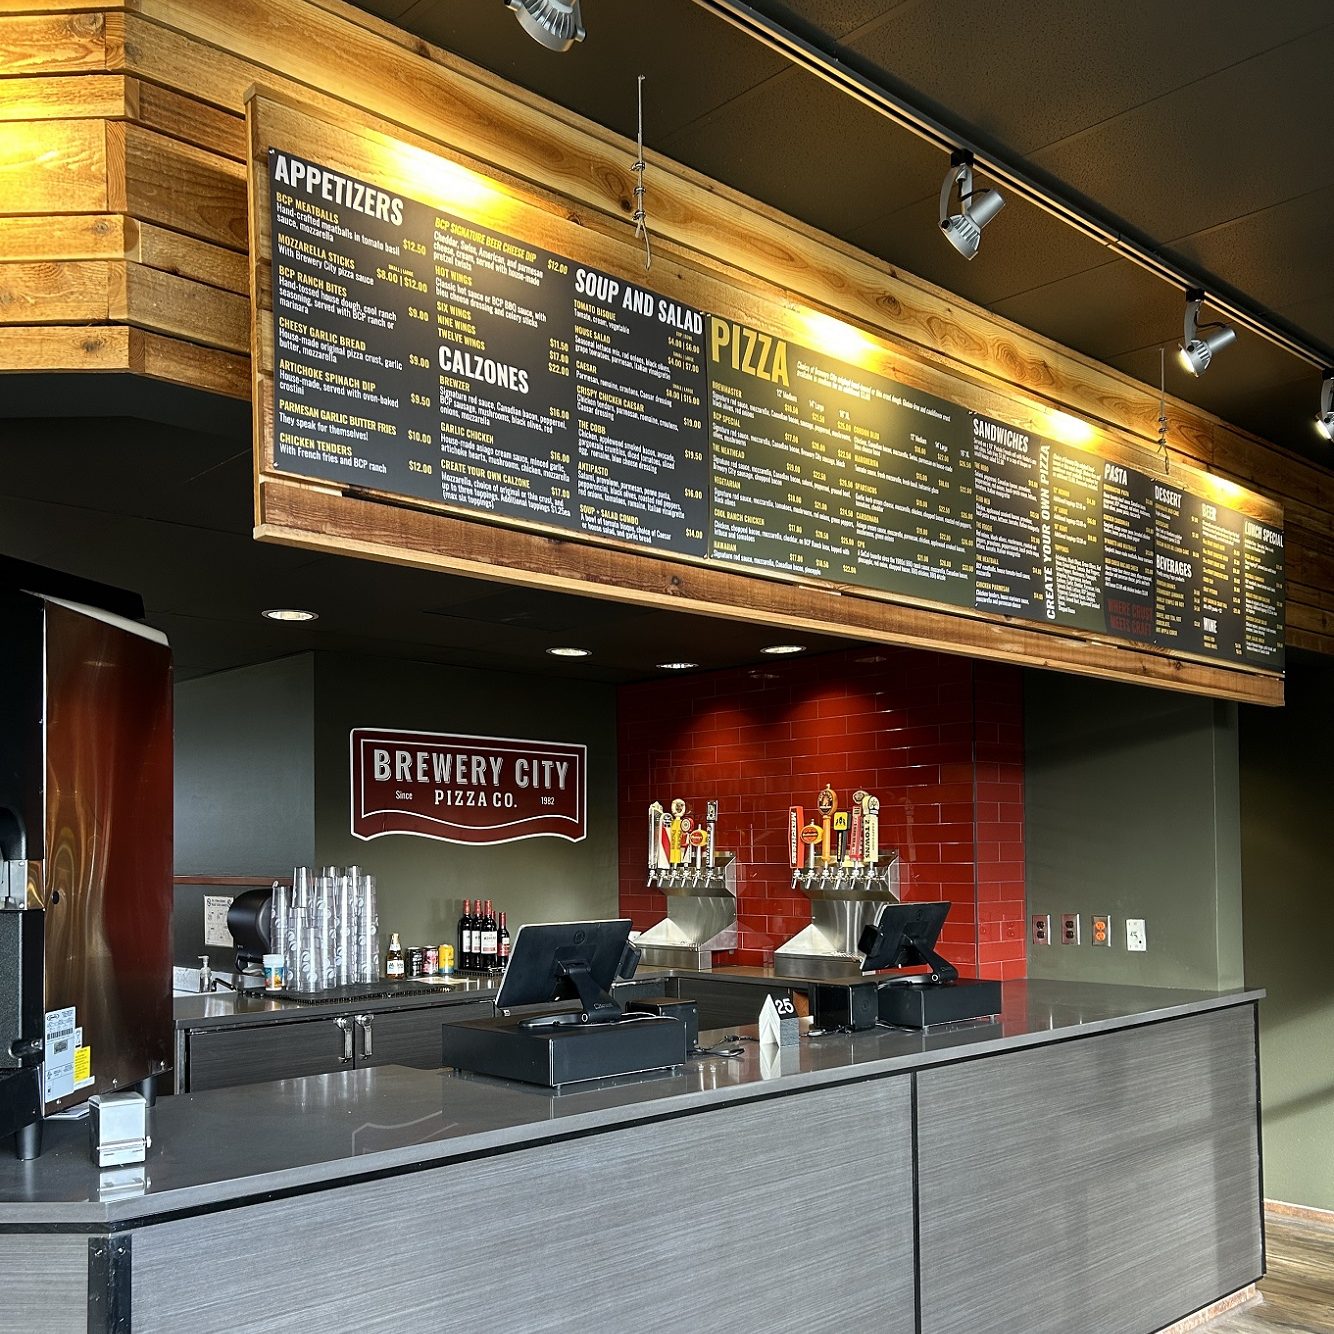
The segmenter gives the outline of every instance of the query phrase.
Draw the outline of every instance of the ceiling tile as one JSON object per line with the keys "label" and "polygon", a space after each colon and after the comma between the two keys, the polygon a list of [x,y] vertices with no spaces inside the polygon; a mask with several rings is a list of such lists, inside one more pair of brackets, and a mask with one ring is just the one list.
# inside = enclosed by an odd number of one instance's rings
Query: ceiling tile
{"label": "ceiling tile", "polygon": [[[988,0],[953,0],[948,4],[915,3],[901,8],[852,44],[852,49],[894,87],[913,90],[946,111],[948,118],[972,124],[1024,154],[1050,144],[1330,24],[1328,0],[1294,0],[1290,3],[1258,5],[1251,0],[1221,0],[1205,12],[1188,5],[1163,5],[1160,0],[1122,0],[1116,4],[1073,4],[1068,0],[1027,0],[1022,4],[996,4]],[[1318,96],[1323,83],[1317,79],[1311,91]]]}
{"label": "ceiling tile", "polygon": [[1034,155],[1039,166],[1151,236],[1170,238],[1192,234],[1334,183],[1334,156],[1328,150],[1334,119],[1327,90],[1328,43],[1304,42],[1286,46],[1197,82],[1151,104],[1147,104]]}
{"label": "ceiling tile", "polygon": [[943,163],[940,153],[814,76],[794,69],[737,98],[721,110],[666,139],[663,150],[698,170],[777,207],[812,225],[845,237],[863,222],[921,197],[924,183]]}

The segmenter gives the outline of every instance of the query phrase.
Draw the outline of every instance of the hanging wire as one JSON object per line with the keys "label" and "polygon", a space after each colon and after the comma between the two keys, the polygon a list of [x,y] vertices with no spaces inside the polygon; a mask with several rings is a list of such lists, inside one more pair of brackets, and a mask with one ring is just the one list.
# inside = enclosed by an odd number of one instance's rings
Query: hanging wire
{"label": "hanging wire", "polygon": [[1157,445],[1163,461],[1164,476],[1170,475],[1170,457],[1167,446],[1168,420],[1166,412],[1165,389],[1165,347],[1160,345],[1160,409],[1158,419],[1158,438]]}
{"label": "hanging wire", "polygon": [[646,168],[643,145],[643,124],[642,87],[645,77],[641,73],[638,77],[638,108],[637,157],[631,168],[636,175],[636,183],[633,192],[636,207],[631,217],[635,227],[635,236],[643,241],[645,256],[644,267],[647,272],[651,267],[652,259],[651,242],[644,204],[645,191],[644,182],[644,175]]}

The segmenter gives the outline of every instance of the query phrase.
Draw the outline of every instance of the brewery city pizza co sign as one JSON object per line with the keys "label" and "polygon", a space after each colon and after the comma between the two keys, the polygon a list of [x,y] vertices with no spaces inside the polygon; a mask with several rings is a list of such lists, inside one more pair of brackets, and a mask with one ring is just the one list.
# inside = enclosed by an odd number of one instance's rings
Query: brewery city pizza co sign
{"label": "brewery city pizza co sign", "polygon": [[502,843],[544,835],[579,842],[586,834],[586,747],[578,744],[394,730],[360,728],[351,730],[351,833],[366,841],[390,834],[407,834],[466,844]]}

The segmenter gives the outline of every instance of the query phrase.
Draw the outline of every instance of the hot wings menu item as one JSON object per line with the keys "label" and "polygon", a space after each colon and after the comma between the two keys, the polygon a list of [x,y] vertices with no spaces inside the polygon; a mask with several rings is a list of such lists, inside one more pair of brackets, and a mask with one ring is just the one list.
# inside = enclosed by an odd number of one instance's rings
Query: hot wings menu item
{"label": "hot wings menu item", "polygon": [[274,328],[274,464],[284,471],[451,506],[475,515],[542,526],[790,576],[819,579],[1281,671],[1284,635],[1283,531],[1091,452],[1066,447],[758,328],[693,308],[639,285],[283,151],[270,151]]}

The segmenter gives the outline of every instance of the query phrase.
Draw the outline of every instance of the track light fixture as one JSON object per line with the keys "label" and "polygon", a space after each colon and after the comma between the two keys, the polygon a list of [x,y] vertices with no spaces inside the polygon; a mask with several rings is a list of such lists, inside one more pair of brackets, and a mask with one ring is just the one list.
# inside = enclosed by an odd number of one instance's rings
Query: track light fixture
{"label": "track light fixture", "polygon": [[1322,381],[1319,412],[1315,421],[1316,429],[1325,440],[1334,440],[1334,370],[1325,370]]}
{"label": "track light fixture", "polygon": [[508,7],[512,9],[525,32],[544,47],[557,52],[567,51],[577,41],[581,41],[587,36],[581,20],[580,0],[504,0]]}
{"label": "track light fixture", "polygon": [[[974,190],[973,181],[973,154],[965,150],[957,150],[951,154],[951,164],[941,188],[939,207],[939,225],[949,241],[964,258],[971,260],[979,249],[982,230],[1004,207],[1004,197],[995,189]],[[958,211],[951,214],[950,209],[956,184],[958,188]]]}
{"label": "track light fixture", "polygon": [[[1203,289],[1191,288],[1186,291],[1186,305],[1182,343],[1177,354],[1184,369],[1196,377],[1201,376],[1208,368],[1215,353],[1235,340],[1236,332],[1231,326],[1220,323],[1199,325],[1198,320],[1200,306],[1206,295]],[[1200,336],[1201,329],[1210,331]]]}

